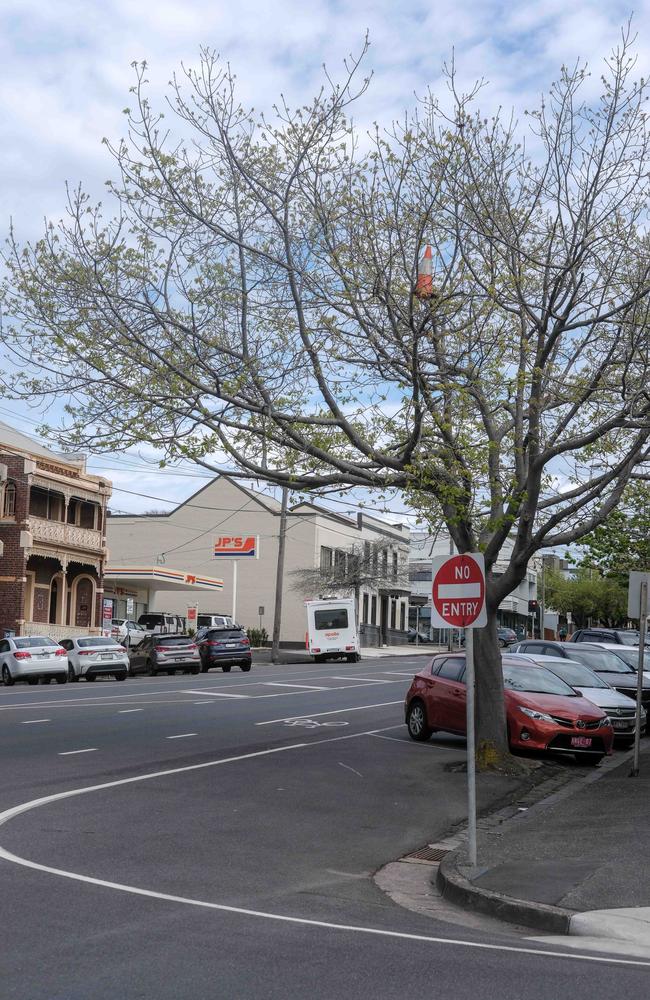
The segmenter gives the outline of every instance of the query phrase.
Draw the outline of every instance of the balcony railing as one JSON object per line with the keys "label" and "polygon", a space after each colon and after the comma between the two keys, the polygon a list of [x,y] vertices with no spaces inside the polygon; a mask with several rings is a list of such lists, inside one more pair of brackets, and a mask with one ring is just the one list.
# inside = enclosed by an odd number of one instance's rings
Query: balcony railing
{"label": "balcony railing", "polygon": [[103,549],[102,538],[102,533],[97,530],[42,518],[30,515],[29,520],[29,529],[35,541],[48,542],[74,548],[78,548],[98,552]]}
{"label": "balcony railing", "polygon": [[91,635],[98,636],[102,635],[102,629],[95,627],[82,627],[26,621],[22,624],[21,633],[22,636],[47,636],[58,641],[67,638],[72,638]]}

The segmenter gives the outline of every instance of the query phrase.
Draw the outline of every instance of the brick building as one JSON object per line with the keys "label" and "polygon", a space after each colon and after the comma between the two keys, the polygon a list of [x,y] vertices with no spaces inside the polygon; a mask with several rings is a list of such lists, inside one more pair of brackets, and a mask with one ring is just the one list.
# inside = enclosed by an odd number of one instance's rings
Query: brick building
{"label": "brick building", "polygon": [[0,421],[0,636],[9,631],[22,635],[46,633],[57,639],[83,633],[98,632],[101,626],[104,564],[107,556],[105,532],[107,500],[111,492],[111,482],[87,473],[84,456],[57,454]]}

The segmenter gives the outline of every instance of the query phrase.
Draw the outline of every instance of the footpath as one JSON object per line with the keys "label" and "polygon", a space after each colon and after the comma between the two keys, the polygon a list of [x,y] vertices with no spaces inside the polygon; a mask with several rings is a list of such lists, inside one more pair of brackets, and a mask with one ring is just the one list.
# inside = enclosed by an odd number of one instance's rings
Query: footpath
{"label": "footpath", "polygon": [[650,745],[643,739],[639,777],[631,778],[632,755],[616,753],[595,771],[576,776],[553,794],[529,806],[520,804],[479,821],[478,867],[469,868],[465,844],[443,857],[435,881],[444,898],[466,908],[551,933],[617,939],[650,948]]}

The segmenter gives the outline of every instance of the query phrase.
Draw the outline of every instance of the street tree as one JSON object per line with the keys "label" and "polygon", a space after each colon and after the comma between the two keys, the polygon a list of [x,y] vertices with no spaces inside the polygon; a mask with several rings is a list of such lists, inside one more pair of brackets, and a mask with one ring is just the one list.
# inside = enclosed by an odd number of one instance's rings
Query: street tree
{"label": "street tree", "polygon": [[363,590],[408,591],[408,564],[388,541],[377,540],[351,544],[349,547],[334,550],[330,562],[321,562],[317,567],[293,570],[292,577],[294,589],[306,596],[319,597],[352,595],[355,600],[358,621],[360,618],[360,595]]}
{"label": "street tree", "polygon": [[578,565],[590,569],[595,569],[604,576],[612,577],[622,586],[626,587],[630,571],[650,572],[650,486],[645,482],[632,481],[626,489],[618,506],[610,512],[606,520],[581,540]]}
{"label": "street tree", "polygon": [[[445,521],[459,552],[484,551],[488,626],[477,633],[478,748],[482,766],[509,764],[496,619],[498,605],[524,577],[529,560],[539,548],[572,543],[594,530],[616,508],[631,476],[647,474],[650,434],[648,331],[650,246],[647,229],[650,164],[645,80],[636,79],[630,32],[625,29],[596,87],[585,67],[564,68],[544,98],[523,120],[480,113],[481,85],[464,94],[450,65],[444,102],[429,92],[399,121],[360,135],[349,116],[370,82],[362,77],[365,51],[349,63],[340,84],[330,79],[312,102],[293,110],[282,100],[268,118],[240,105],[229,69],[210,51],[172,80],[166,117],[149,103],[145,65],[137,65],[126,139],[108,147],[118,168],[104,209],[79,188],[69,193],[66,217],[32,244],[8,237],[3,333],[21,373],[6,389],[15,396],[65,395],[67,420],[57,433],[62,444],[101,452],[147,442],[170,460],[190,459],[211,471],[260,478],[318,495],[355,488],[401,491],[426,522]],[[417,282],[418,261],[429,244],[431,277]],[[507,540],[506,571],[493,570]]]}
{"label": "street tree", "polygon": [[597,571],[581,568],[568,577],[561,573],[548,573],[545,583],[546,602],[548,607],[561,614],[570,614],[575,625],[579,627],[587,627],[590,621],[612,627],[623,626],[627,619],[627,590],[617,580],[599,575]]}

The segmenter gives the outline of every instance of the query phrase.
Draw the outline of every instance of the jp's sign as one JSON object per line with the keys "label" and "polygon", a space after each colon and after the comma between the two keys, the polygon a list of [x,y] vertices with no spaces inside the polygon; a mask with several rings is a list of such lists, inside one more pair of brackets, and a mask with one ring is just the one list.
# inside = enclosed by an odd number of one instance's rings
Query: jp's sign
{"label": "jp's sign", "polygon": [[259,558],[259,548],[257,536],[221,536],[215,540],[214,544],[213,555],[214,558],[225,558],[230,559],[243,557],[254,558]]}
{"label": "jp's sign", "polygon": [[433,561],[433,574],[431,624],[435,627],[482,627],[488,622],[485,607],[485,576],[483,555],[479,553],[467,553],[460,555],[436,557]]}

